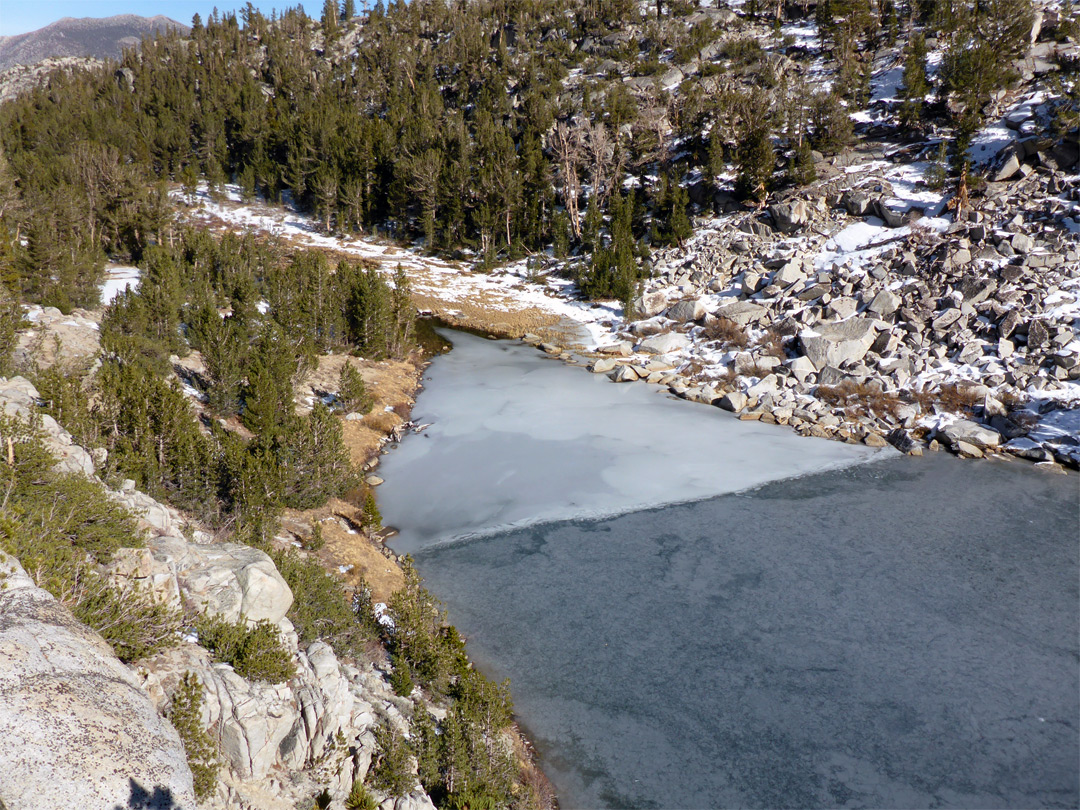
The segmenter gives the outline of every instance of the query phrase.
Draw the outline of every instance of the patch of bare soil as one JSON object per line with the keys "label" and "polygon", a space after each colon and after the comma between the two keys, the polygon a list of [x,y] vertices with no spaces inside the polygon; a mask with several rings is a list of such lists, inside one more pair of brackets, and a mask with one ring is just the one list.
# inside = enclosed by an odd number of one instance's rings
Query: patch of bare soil
{"label": "patch of bare soil", "polygon": [[[323,355],[318,360],[318,365],[296,390],[298,402],[305,403],[312,398],[336,393],[342,368],[348,362],[360,372],[372,402],[371,410],[359,419],[342,419],[343,437],[352,462],[358,469],[368,472],[377,466],[381,450],[388,437],[405,423],[414,402],[425,360],[418,351],[403,360],[372,360],[344,355]],[[338,573],[349,588],[356,589],[363,580],[371,590],[375,601],[384,601],[403,584],[402,573],[393,558],[385,553],[380,538],[362,528],[361,506],[370,486],[366,484],[347,495],[347,500],[333,499],[325,507],[304,511],[288,510],[283,519],[284,527],[302,540],[308,539],[315,521],[320,524],[325,544],[316,554],[327,569]]]}
{"label": "patch of bare soil", "polygon": [[341,499],[332,499],[328,504],[317,509],[303,511],[287,510],[282,519],[283,528],[304,542],[310,537],[313,525],[319,523],[325,544],[320,550],[311,552],[328,570],[338,575],[348,589],[357,590],[364,582],[370,589],[374,601],[386,602],[392,593],[402,587],[404,580],[400,569],[394,559],[385,554],[380,543],[368,536],[359,523],[359,509],[354,505]]}

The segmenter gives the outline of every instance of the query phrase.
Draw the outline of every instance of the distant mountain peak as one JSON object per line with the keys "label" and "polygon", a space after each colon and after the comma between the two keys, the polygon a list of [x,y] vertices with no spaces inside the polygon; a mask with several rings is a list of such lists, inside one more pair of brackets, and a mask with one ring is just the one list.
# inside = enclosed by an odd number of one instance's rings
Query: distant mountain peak
{"label": "distant mountain peak", "polygon": [[18,64],[31,65],[51,57],[93,57],[99,59],[120,58],[124,49],[150,32],[167,28],[175,28],[186,34],[188,26],[162,15],[144,17],[132,14],[122,14],[104,18],[81,18],[65,17],[38,30],[18,35],[0,38],[0,71]]}

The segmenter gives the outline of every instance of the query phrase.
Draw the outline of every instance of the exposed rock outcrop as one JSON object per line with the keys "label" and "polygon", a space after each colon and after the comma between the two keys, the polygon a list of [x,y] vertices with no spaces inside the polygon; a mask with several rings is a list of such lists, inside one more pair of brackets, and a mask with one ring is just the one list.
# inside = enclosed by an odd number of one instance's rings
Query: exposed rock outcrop
{"label": "exposed rock outcrop", "polygon": [[16,561],[9,557],[0,560],[0,740],[0,804],[11,810],[70,810],[74,808],[154,807],[194,808],[192,778],[180,739],[173,727],[160,716],[134,673],[117,659],[108,644],[96,633],[80,623],[46,591],[35,586]]}

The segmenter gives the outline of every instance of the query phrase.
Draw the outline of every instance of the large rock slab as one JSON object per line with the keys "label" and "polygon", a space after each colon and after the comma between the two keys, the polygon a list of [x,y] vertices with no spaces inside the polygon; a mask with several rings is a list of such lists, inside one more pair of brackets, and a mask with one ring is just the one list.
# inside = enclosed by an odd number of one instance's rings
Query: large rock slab
{"label": "large rock slab", "polygon": [[81,624],[47,592],[37,587],[13,559],[0,560],[0,576],[6,575],[0,595],[0,744],[0,805],[10,810],[71,810],[75,808],[158,807],[195,808],[192,780],[183,746],[175,730],[160,715],[133,673],[116,658],[108,644],[96,633]]}
{"label": "large rock slab", "polygon": [[853,318],[848,320],[835,323],[817,324],[813,330],[805,330],[799,336],[799,344],[803,353],[819,371],[828,366],[838,367],[847,362],[857,362],[862,359],[873,344],[877,333],[877,325],[875,321],[863,318]]}
{"label": "large rock slab", "polygon": [[744,327],[753,322],[759,322],[769,311],[763,306],[747,301],[739,301],[722,307],[715,312],[716,316],[726,318]]}
{"label": "large rock slab", "polygon": [[684,350],[690,346],[690,339],[685,335],[673,332],[651,336],[642,341],[638,348],[639,351],[651,354],[664,354]]}
{"label": "large rock slab", "polygon": [[941,433],[954,445],[962,442],[980,448],[998,447],[1001,442],[1001,435],[994,429],[969,420],[958,420],[940,429]]}
{"label": "large rock slab", "polygon": [[202,612],[220,615],[233,623],[243,616],[250,621],[266,620],[277,625],[284,617],[293,603],[292,592],[267,554],[251,547],[230,543],[195,545],[180,537],[165,535],[147,540],[145,549],[121,549],[112,570],[114,578],[133,580],[148,587],[167,604],[179,607],[183,601],[190,601]]}
{"label": "large rock slab", "polygon": [[[260,781],[283,769],[295,771],[326,758],[335,748],[335,738],[342,734],[350,746],[377,722],[372,705],[354,693],[350,680],[329,645],[316,641],[296,656],[297,674],[288,682],[277,684],[244,680],[228,666],[213,663],[209,654],[197,645],[187,643],[159,654],[143,663],[147,691],[161,707],[167,705],[185,672],[193,672],[204,687],[203,726],[218,739],[221,753],[231,770],[242,779]],[[340,781],[348,786],[357,775],[346,762],[340,763],[350,771]]]}

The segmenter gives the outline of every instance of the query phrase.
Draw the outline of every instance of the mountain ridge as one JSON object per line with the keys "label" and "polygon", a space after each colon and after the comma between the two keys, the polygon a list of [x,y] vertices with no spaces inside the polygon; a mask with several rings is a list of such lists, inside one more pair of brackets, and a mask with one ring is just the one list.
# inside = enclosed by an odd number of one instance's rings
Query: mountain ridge
{"label": "mountain ridge", "polygon": [[93,57],[99,59],[120,58],[124,48],[137,45],[145,34],[174,27],[185,34],[190,30],[188,26],[163,15],[147,17],[131,14],[122,14],[104,18],[85,17],[81,18],[65,17],[37,30],[0,38],[0,71],[19,64],[31,65],[51,57]]}

